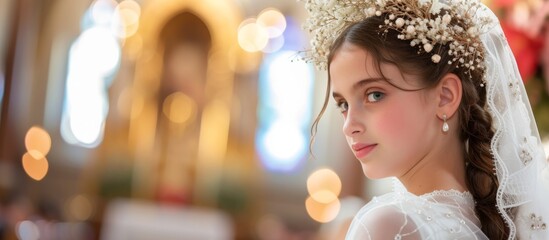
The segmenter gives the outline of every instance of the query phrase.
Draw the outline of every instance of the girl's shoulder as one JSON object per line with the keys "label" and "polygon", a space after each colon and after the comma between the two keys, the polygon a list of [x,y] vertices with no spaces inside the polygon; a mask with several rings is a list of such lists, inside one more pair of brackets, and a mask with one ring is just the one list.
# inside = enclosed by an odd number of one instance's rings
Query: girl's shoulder
{"label": "girl's shoulder", "polygon": [[466,193],[460,193],[456,191],[437,191],[432,193],[419,196],[406,192],[393,192],[374,198],[359,211],[353,221],[347,235],[347,239],[462,239],[487,239],[478,226],[478,220],[474,214],[474,200]]}

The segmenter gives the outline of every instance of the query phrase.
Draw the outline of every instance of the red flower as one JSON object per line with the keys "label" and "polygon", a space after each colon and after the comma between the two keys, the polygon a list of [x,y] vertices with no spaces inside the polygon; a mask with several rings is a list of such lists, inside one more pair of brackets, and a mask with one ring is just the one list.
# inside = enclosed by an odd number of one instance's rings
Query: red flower
{"label": "red flower", "polygon": [[511,49],[516,59],[519,71],[524,82],[526,83],[535,73],[537,67],[540,61],[540,53],[543,48],[543,37],[530,38],[524,33],[518,29],[504,22],[501,23],[505,35],[509,43]]}
{"label": "red flower", "polygon": [[498,9],[499,8],[504,8],[512,6],[516,1],[517,0],[494,0],[493,3],[493,7]]}

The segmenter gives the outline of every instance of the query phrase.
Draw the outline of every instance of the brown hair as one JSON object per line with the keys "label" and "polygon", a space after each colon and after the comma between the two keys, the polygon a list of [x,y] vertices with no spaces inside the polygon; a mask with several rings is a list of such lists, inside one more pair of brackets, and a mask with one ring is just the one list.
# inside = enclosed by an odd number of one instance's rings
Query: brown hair
{"label": "brown hair", "polygon": [[[467,147],[465,151],[466,177],[467,186],[476,201],[475,211],[481,223],[483,232],[491,239],[507,239],[510,230],[496,208],[496,195],[499,184],[498,180],[493,171],[494,167],[493,156],[490,150],[491,140],[494,134],[491,115],[486,111],[486,89],[480,86],[484,72],[481,68],[470,71],[458,67],[456,63],[448,64],[452,57],[447,54],[449,49],[447,45],[437,44],[432,51],[441,55],[440,63],[434,64],[431,59],[431,54],[418,51],[416,47],[410,47],[410,41],[401,40],[397,38],[398,32],[391,30],[385,33],[380,33],[380,28],[386,16],[382,15],[377,17],[371,17],[350,26],[343,31],[331,47],[328,59],[328,69],[335,53],[344,43],[350,43],[362,48],[370,53],[375,60],[379,72],[381,73],[380,63],[387,63],[396,65],[402,72],[419,76],[423,79],[424,89],[436,86],[444,75],[450,73],[456,74],[462,81],[462,88],[463,92],[461,102],[458,111],[460,127],[460,138]],[[328,78],[327,88],[323,107],[313,123],[311,131],[314,140],[319,121],[326,109],[330,90],[330,78]]]}

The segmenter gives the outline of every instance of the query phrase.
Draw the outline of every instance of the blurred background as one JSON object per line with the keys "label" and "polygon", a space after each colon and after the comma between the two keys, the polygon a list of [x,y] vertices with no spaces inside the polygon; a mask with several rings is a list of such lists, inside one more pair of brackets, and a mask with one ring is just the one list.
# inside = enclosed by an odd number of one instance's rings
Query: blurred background
{"label": "blurred background", "polygon": [[[300,29],[306,15],[301,1],[285,0],[0,0],[0,239],[84,239],[140,239],[338,239],[343,235],[351,218],[370,197],[392,190],[388,180],[367,181],[363,176],[361,168],[350,152],[341,133],[342,119],[331,103],[321,122],[312,147],[310,127],[324,100],[327,73],[316,71],[312,65],[299,60],[299,53],[308,49],[309,36]],[[499,16],[519,65],[547,151],[549,131],[549,33],[548,28],[549,2],[540,0],[493,0],[486,2]]]}

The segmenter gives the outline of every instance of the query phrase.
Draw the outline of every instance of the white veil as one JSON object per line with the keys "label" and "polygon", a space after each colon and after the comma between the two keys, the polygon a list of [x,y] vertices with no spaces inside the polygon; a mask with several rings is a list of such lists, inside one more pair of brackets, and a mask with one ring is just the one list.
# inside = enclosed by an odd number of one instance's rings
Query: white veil
{"label": "white veil", "polygon": [[491,150],[494,156],[497,176],[500,184],[497,194],[497,202],[500,213],[506,221],[511,230],[509,239],[549,239],[549,228],[547,224],[549,220],[549,173],[548,164],[526,92],[514,58],[497,18],[491,11],[487,10],[487,14],[491,15],[495,24],[491,25],[488,31],[480,36],[485,49],[487,96],[488,109],[492,117],[495,134],[491,142]]}

